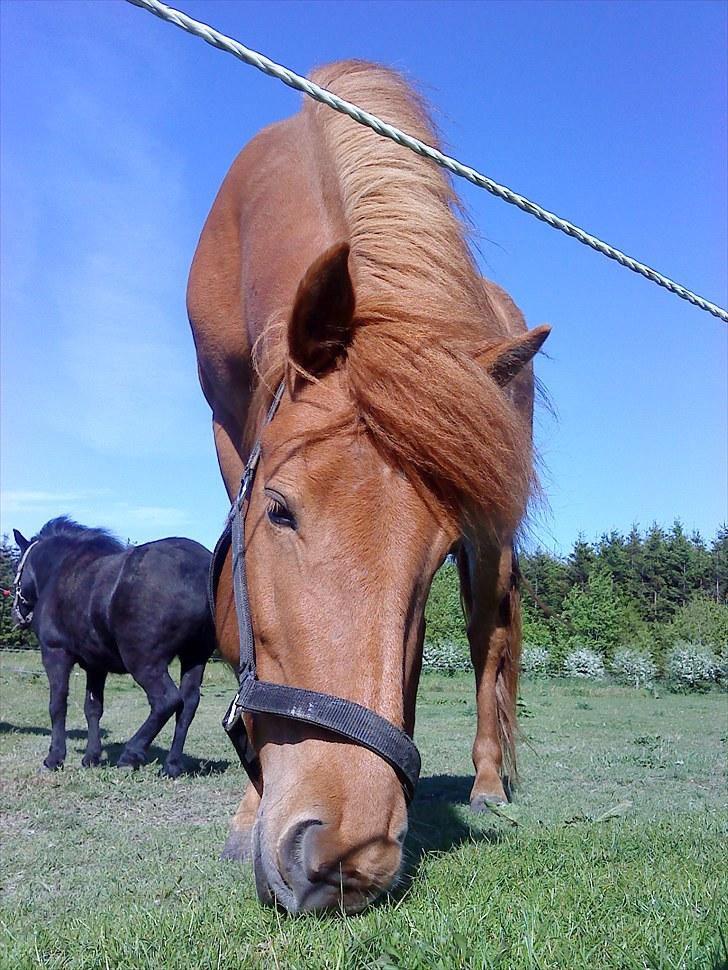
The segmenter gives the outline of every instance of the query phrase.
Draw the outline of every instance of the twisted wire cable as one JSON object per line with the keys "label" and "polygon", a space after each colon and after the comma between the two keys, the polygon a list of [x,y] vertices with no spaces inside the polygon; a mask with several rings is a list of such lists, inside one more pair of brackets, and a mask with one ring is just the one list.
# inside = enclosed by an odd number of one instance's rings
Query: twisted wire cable
{"label": "twisted wire cable", "polygon": [[366,126],[381,136],[392,140],[511,204],[658,285],[699,308],[728,323],[728,311],[702,297],[654,269],[619,250],[530,200],[382,120],[209,26],[157,0],[127,0],[165,21],[173,24],[274,78]]}

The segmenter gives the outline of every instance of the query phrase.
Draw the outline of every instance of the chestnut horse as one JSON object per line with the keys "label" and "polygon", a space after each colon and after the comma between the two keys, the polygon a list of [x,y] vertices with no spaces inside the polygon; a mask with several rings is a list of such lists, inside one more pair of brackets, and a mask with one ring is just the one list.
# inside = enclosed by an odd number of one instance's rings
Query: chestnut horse
{"label": "chestnut horse", "polygon": [[[263,130],[241,151],[224,180],[201,235],[189,279],[188,310],[197,350],[201,386],[213,412],[213,430],[222,477],[232,500],[273,392],[282,379],[287,386],[276,417],[262,432],[262,453],[245,521],[246,557],[259,677],[265,680],[330,693],[370,708],[412,735],[424,632],[424,608],[433,576],[449,551],[457,554],[477,689],[477,725],[471,805],[477,812],[488,800],[505,801],[503,774],[514,770],[514,716],[520,645],[519,608],[512,545],[532,487],[532,358],[547,336],[548,326],[527,332],[520,312],[502,291],[482,280],[470,255],[453,188],[441,170],[324,106],[308,101],[297,115]],[[400,870],[408,813],[396,770],[375,754],[311,726],[260,713],[245,720],[262,765],[262,789],[249,785],[232,825],[225,855],[253,859],[259,896],[293,911],[339,907],[356,912],[394,884]],[[436,137],[425,106],[401,77],[386,68],[362,62],[340,62],[315,71],[314,81],[432,144]],[[222,652],[233,665],[239,657],[229,553],[217,589],[216,627]]]}

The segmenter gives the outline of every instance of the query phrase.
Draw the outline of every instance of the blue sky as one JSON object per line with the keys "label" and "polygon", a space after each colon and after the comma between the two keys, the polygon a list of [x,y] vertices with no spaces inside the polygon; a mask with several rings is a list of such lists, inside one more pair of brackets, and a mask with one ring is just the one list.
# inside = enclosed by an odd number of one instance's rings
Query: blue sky
{"label": "blue sky", "polygon": [[[205,216],[233,156],[260,128],[297,110],[300,95],[125,2],[2,1],[2,438],[2,531],[34,532],[47,518],[64,512],[137,541],[183,533],[212,546],[227,511],[205,403],[200,393],[184,301],[187,270]],[[727,301],[726,58],[727,6],[717,2],[352,2],[239,3],[187,0],[181,8],[303,74],[319,63],[350,56],[379,60],[409,73],[433,103],[449,150],[459,158],[725,306]],[[535,425],[549,507],[533,517],[532,540],[565,552],[581,530],[591,540],[606,531],[680,519],[709,538],[726,518],[728,327],[463,181],[459,189],[479,233],[482,271],[510,291],[532,326],[548,321],[554,328],[537,368],[557,416],[542,407]]]}

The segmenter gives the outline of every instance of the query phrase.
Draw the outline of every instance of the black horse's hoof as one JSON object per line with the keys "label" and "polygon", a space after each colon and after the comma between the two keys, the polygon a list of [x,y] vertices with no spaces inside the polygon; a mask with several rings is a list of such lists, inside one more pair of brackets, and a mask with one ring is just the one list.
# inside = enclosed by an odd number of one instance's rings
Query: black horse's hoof
{"label": "black horse's hoof", "polygon": [[160,770],[160,776],[172,779],[178,778],[183,772],[183,766],[178,763],[172,763],[166,762]]}
{"label": "black horse's hoof", "polygon": [[85,768],[98,767],[100,763],[100,755],[85,755],[82,759],[81,765]]}
{"label": "black horse's hoof", "polygon": [[117,767],[124,768],[128,768],[135,770],[142,766],[145,762],[145,756],[134,752],[123,751],[117,763]]}
{"label": "black horse's hoof", "polygon": [[63,769],[64,762],[53,759],[46,758],[42,764],[40,769],[40,773],[44,773],[55,772]]}
{"label": "black horse's hoof", "polygon": [[233,861],[243,863],[248,863],[252,861],[252,831],[249,827],[241,830],[233,829],[230,830],[225,844],[220,857],[223,860]]}

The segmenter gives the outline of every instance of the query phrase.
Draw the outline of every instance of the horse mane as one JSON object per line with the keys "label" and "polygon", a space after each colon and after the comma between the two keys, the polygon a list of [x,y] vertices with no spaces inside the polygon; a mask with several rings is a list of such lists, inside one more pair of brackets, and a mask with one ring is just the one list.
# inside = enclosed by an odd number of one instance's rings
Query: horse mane
{"label": "horse mane", "polygon": [[83,526],[69,517],[64,515],[48,521],[34,537],[32,541],[40,541],[52,538],[63,538],[71,541],[76,544],[81,545],[87,550],[101,553],[122,551],[127,547],[109,531],[102,528],[94,528]]}
{"label": "horse mane", "polygon": [[[357,299],[354,335],[342,366],[358,420],[389,459],[435,495],[448,518],[459,519],[473,512],[499,536],[511,536],[523,516],[532,484],[531,429],[477,359],[487,348],[505,337],[503,321],[492,303],[471,255],[457,197],[448,176],[438,167],[322,105],[307,100],[304,110],[326,206],[337,206],[349,233],[349,266]],[[342,61],[313,71],[311,80],[435,146],[439,140],[425,103],[399,74],[381,66],[359,61]],[[292,366],[280,358],[262,375],[269,390]]]}

